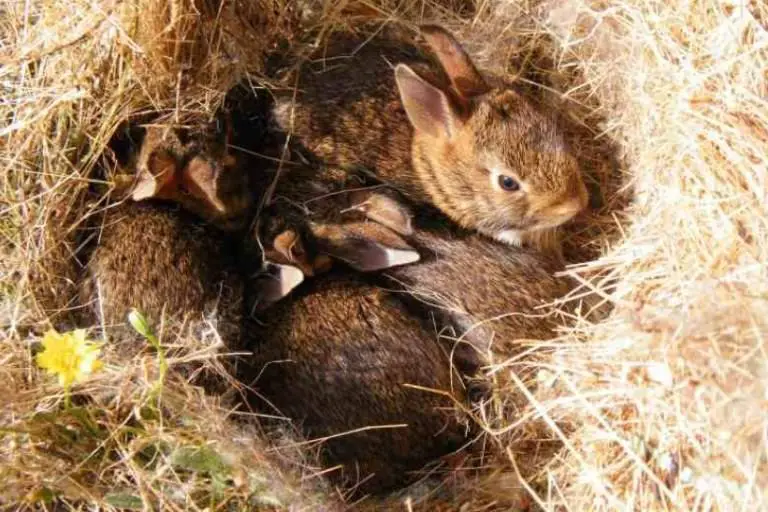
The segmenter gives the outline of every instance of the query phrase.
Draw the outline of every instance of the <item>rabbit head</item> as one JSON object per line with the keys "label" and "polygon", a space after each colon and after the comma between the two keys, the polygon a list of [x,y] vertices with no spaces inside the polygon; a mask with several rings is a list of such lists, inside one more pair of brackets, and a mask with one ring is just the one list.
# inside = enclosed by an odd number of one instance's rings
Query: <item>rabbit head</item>
{"label": "rabbit head", "polygon": [[170,130],[159,127],[149,127],[137,158],[137,179],[130,196],[135,202],[152,198],[174,201],[189,211],[225,230],[233,230],[241,228],[246,218],[246,214],[253,201],[248,184],[248,175],[238,164],[237,158],[228,151],[229,128],[225,140],[221,140],[220,134],[205,137],[186,145],[182,144],[177,134]]}
{"label": "rabbit head", "polygon": [[450,82],[438,86],[402,62],[395,67],[395,80],[406,114],[414,129],[412,155],[414,170],[436,206],[463,227],[470,228],[507,243],[518,243],[525,232],[554,228],[569,220],[587,205],[587,193],[577,161],[567,148],[554,117],[543,112],[508,85],[492,86],[478,71],[468,55],[454,37],[443,28],[429,25],[422,27],[422,34]]}
{"label": "rabbit head", "polygon": [[[257,308],[266,307],[288,295],[308,277],[325,273],[339,263],[359,272],[372,272],[417,262],[420,258],[420,254],[395,231],[380,223],[360,220],[321,222],[308,222],[294,227],[275,219],[269,219],[261,231],[259,240],[263,243],[263,264],[256,276],[262,283],[255,287],[259,292],[256,298]],[[404,220],[407,213],[404,209],[392,212],[400,218],[388,219],[394,227],[398,221],[407,226],[411,222]],[[374,211],[385,217],[388,213],[378,203]],[[372,196],[381,204],[388,199]]]}

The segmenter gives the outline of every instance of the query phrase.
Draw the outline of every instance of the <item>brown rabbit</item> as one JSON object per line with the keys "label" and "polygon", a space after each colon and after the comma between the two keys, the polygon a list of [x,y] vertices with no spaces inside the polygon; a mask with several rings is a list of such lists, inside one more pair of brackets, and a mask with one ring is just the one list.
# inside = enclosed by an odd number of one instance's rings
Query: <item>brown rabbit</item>
{"label": "brown rabbit", "polygon": [[192,320],[194,328],[200,331],[212,324],[229,350],[239,347],[241,333],[243,285],[236,259],[239,244],[234,234],[226,232],[241,224],[248,207],[246,200],[243,170],[229,162],[222,151],[210,146],[183,146],[173,133],[164,134],[158,130],[149,132],[136,163],[138,179],[129,199],[106,208],[96,245],[86,265],[79,296],[94,320],[111,330],[114,342],[121,342],[121,353],[130,353],[147,345],[126,330],[126,318],[131,308],[136,308],[157,324],[163,316],[177,321]]}
{"label": "brown rabbit", "polygon": [[568,282],[553,275],[563,267],[557,257],[528,248],[506,247],[471,232],[448,227],[441,213],[424,207],[414,219],[403,198],[392,192],[360,190],[334,196],[337,211],[364,213],[372,218],[383,219],[387,227],[338,216],[330,223],[310,222],[311,227],[304,235],[304,247],[294,240],[294,246],[300,246],[298,251],[287,250],[279,237],[267,245],[267,252],[272,259],[304,268],[318,261],[314,251],[329,258],[351,262],[354,268],[360,269],[364,266],[354,260],[362,254],[360,248],[381,245],[399,247],[418,254],[386,267],[381,285],[401,292],[400,298],[425,320],[432,319],[438,332],[444,333],[449,340],[461,340],[454,346],[446,345],[453,351],[464,374],[475,374],[487,354],[508,358],[521,350],[520,339],[550,339],[560,320],[542,308],[568,293]]}
{"label": "brown rabbit", "polygon": [[[329,468],[339,467],[327,474],[355,494],[378,494],[409,483],[419,478],[425,465],[471,442],[470,433],[457,415],[456,404],[465,398],[461,382],[454,374],[449,354],[437,341],[435,332],[411,315],[396,296],[368,283],[361,277],[330,272],[316,277],[303,284],[292,300],[284,300],[265,310],[248,330],[249,348],[254,354],[251,364],[257,377],[251,386],[256,390],[254,405],[265,414],[286,416],[310,439],[324,439],[323,448],[324,461]],[[354,243],[347,250],[357,250]]]}
{"label": "brown rabbit", "polygon": [[[566,295],[570,283],[554,275],[564,267],[557,257],[531,248],[509,248],[488,240],[475,234],[448,228],[439,212],[422,211],[404,229],[412,229],[413,234],[406,241],[420,253],[420,263],[388,269],[384,274],[397,286],[427,307],[431,315],[442,318],[445,324],[454,328],[459,338],[464,338],[478,348],[508,357],[520,349],[516,341],[522,339],[551,339],[560,320],[542,308]],[[401,202],[389,200],[385,207],[405,208]],[[372,207],[381,208],[381,204],[366,198],[365,202]],[[390,218],[406,218],[407,210],[397,216],[389,215]]]}
{"label": "brown rabbit", "polygon": [[[566,290],[565,284],[553,276],[558,263],[528,248],[510,249],[469,232],[445,229],[439,213],[420,215],[412,224],[409,210],[390,196],[365,193],[352,197],[351,204],[390,221],[396,231],[412,234],[407,237],[384,230],[375,223],[335,219],[335,224],[314,222],[304,236],[317,239],[312,241],[288,237],[296,252],[287,251],[280,243],[266,246],[271,259],[302,268],[313,267],[317,251],[336,260],[353,261],[353,267],[383,269],[384,276],[364,278],[334,273],[316,276],[297,289],[295,301],[283,301],[265,312],[262,325],[249,329],[248,338],[254,340],[258,394],[283,414],[299,423],[310,437],[324,437],[365,426],[398,423],[398,417],[410,418],[409,425],[437,425],[437,420],[424,413],[434,409],[396,392],[398,382],[409,382],[432,388],[464,390],[462,381],[446,375],[447,362],[464,376],[476,374],[489,351],[507,358],[519,350],[516,340],[528,338],[543,339],[551,337],[557,321],[538,312],[537,307],[559,298]],[[331,439],[327,447],[327,464],[341,464],[348,480],[353,459],[363,471],[351,474],[352,482],[373,472],[376,476],[360,488],[367,492],[377,492],[408,482],[400,477],[407,468],[413,469],[434,457],[432,437],[420,426],[415,429],[361,433]],[[419,262],[386,266],[366,264],[365,259],[378,256],[373,247],[402,249],[403,238],[422,253]],[[481,379],[469,392],[481,392],[488,389]],[[447,343],[436,339],[446,333]]]}
{"label": "brown rabbit", "polygon": [[298,76],[288,77],[297,90],[278,99],[272,112],[277,125],[302,143],[310,153],[327,163],[349,169],[363,169],[417,201],[432,204],[464,228],[475,230],[507,243],[519,244],[523,236],[539,239],[540,232],[563,224],[586,206],[587,194],[577,161],[566,146],[555,117],[535,106],[513,87],[498,79],[492,82],[481,75],[457,40],[441,26],[421,26],[421,33],[439,65],[424,59],[405,36],[386,34],[367,39],[341,36],[319,51],[315,62],[301,67]]}

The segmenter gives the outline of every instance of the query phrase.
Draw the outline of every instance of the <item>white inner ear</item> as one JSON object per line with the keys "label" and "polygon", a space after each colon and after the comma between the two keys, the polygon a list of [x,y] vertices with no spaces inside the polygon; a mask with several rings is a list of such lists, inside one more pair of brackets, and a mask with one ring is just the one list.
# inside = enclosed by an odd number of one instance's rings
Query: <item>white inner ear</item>
{"label": "white inner ear", "polygon": [[417,251],[409,250],[403,250],[388,248],[384,249],[386,264],[388,267],[397,266],[412,263],[419,261],[420,257],[419,253]]}
{"label": "white inner ear", "polygon": [[277,277],[280,283],[280,288],[282,296],[289,294],[296,287],[304,281],[304,274],[298,268],[288,265],[276,264],[279,270]]}
{"label": "white inner ear", "polygon": [[522,233],[517,230],[509,229],[500,232],[494,236],[495,238],[500,241],[509,245],[518,247],[522,246]]}
{"label": "white inner ear", "polygon": [[357,270],[365,272],[377,271],[416,262],[421,258],[419,254],[416,250],[400,249],[396,249],[376,244],[369,247],[361,254],[353,259],[347,260],[350,265]]}
{"label": "white inner ear", "polygon": [[157,193],[157,185],[148,181],[142,181],[135,186],[132,193],[131,198],[135,201],[139,201],[144,200],[151,197]]}

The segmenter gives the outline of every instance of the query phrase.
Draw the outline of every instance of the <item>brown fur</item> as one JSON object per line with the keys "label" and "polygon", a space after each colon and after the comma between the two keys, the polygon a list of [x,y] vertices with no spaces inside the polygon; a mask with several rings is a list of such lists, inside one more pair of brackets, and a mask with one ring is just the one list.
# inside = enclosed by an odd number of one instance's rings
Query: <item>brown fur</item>
{"label": "brown fur", "polygon": [[[505,231],[526,232],[554,227],[568,220],[586,205],[587,195],[576,160],[565,144],[555,117],[545,113],[511,87],[500,82],[478,96],[464,98],[456,92],[462,87],[449,86],[445,68],[429,62],[408,37],[386,33],[359,47],[364,40],[340,36],[320,51],[312,63],[303,65],[299,73],[295,104],[292,95],[279,98],[273,113],[280,128],[291,133],[312,153],[327,163],[348,169],[364,169],[417,201],[433,204],[461,226],[509,241]],[[406,61],[418,75],[441,91],[454,112],[450,137],[414,131],[399,94],[392,66]],[[501,189],[491,177],[493,169],[515,178],[521,185],[521,191],[511,193]],[[477,86],[464,86],[465,90],[477,91]]]}
{"label": "brown fur", "polygon": [[[257,391],[283,414],[302,425],[310,437],[322,437],[368,425],[397,423],[406,417],[410,425],[423,425],[407,432],[384,431],[334,439],[328,447],[327,465],[341,464],[352,483],[372,472],[378,476],[361,490],[375,492],[409,482],[396,476],[432,459],[433,440],[424,426],[435,429],[439,423],[432,415],[434,405],[398,394],[399,384],[418,378],[428,379],[419,385],[448,390],[448,350],[452,365],[465,376],[477,374],[489,354],[502,361],[522,351],[521,339],[551,339],[558,321],[536,309],[565,294],[568,284],[552,276],[560,263],[528,248],[510,248],[472,233],[445,227],[440,215],[421,212],[407,241],[423,255],[420,262],[388,269],[383,276],[371,277],[379,286],[370,285],[352,275],[318,275],[300,286],[297,299],[283,301],[262,315],[266,324],[251,330],[248,336],[256,341]],[[312,235],[321,239],[314,247],[345,246],[347,222],[335,220],[334,229],[314,231]],[[383,236],[378,228],[364,230],[361,234],[384,244],[392,233]],[[468,389],[471,396],[489,389],[479,374]],[[309,266],[316,255],[310,249],[297,257]],[[378,369],[361,373],[350,369],[360,367]],[[462,389],[462,380],[453,379],[454,389]],[[361,474],[354,472],[352,459],[360,465]],[[380,442],[367,436],[380,436]]]}
{"label": "brown fur", "polygon": [[166,320],[178,322],[190,320],[198,332],[206,328],[206,322],[212,322],[229,351],[239,348],[242,317],[242,283],[235,266],[233,245],[226,235],[201,223],[190,215],[171,206],[142,202],[123,204],[110,209],[105,218],[98,245],[87,264],[81,286],[81,302],[87,309],[93,322],[108,328],[113,342],[120,344],[120,354],[131,355],[149,344],[127,328],[127,316],[132,308],[138,309],[157,327],[164,314]]}
{"label": "brown fur", "polygon": [[431,225],[423,220],[417,220],[414,235],[407,240],[423,255],[419,263],[388,269],[385,274],[403,290],[427,307],[428,312],[443,323],[440,327],[454,327],[455,336],[471,344],[484,355],[491,351],[505,359],[520,350],[519,339],[551,339],[558,322],[556,318],[541,308],[564,295],[568,289],[568,283],[553,274],[562,268],[558,261],[530,248],[511,248],[470,233],[458,233]]}
{"label": "brown fur", "polygon": [[[463,395],[460,381],[452,376],[448,353],[437,343],[435,334],[423,326],[390,294],[355,278],[326,274],[306,283],[298,298],[280,302],[262,315],[260,325],[252,327],[247,334],[255,353],[253,362],[259,379],[253,384],[262,400],[256,405],[267,414],[281,414],[292,419],[310,439],[340,435],[325,442],[325,461],[328,466],[342,465],[330,475],[361,493],[380,493],[418,478],[415,472],[432,460],[457,448],[469,440],[464,428],[456,420],[453,401],[444,393],[452,393],[460,401]],[[435,390],[439,393],[410,388],[408,384]],[[408,425],[400,428],[375,428],[400,424]],[[344,433],[368,427],[373,428],[353,433]]]}

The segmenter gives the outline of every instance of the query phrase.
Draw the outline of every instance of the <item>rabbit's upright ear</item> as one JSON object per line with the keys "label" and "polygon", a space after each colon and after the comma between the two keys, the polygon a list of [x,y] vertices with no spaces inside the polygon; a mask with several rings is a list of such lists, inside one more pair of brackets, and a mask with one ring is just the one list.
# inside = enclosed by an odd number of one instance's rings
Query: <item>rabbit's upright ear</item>
{"label": "rabbit's upright ear", "polygon": [[232,123],[227,116],[217,122],[215,134],[205,145],[202,150],[192,151],[188,160],[181,170],[179,181],[181,192],[185,192],[201,202],[205,208],[215,215],[230,215],[232,205],[228,198],[228,194],[242,192],[238,191],[229,191],[224,183],[233,179],[233,173],[244,172],[238,165],[238,161],[229,150],[229,145],[233,135]]}
{"label": "rabbit's upright ear", "polygon": [[451,137],[461,121],[459,114],[451,103],[447,95],[441,90],[426,81],[407,65],[400,63],[395,68],[395,77],[402,103],[408,117],[415,129],[433,137]]}
{"label": "rabbit's upright ear", "polygon": [[469,56],[453,35],[443,28],[436,25],[422,25],[420,30],[427,43],[434,53],[448,76],[457,94],[465,100],[490,92],[490,87],[475,66]]}
{"label": "rabbit's upright ear", "polygon": [[329,269],[329,262],[327,258],[322,258],[318,256],[312,257],[306,247],[300,235],[294,229],[288,229],[275,237],[272,243],[272,247],[266,250],[267,258],[277,262],[291,265],[301,270],[305,276],[312,276],[316,273],[323,272]]}
{"label": "rabbit's upright ear", "polygon": [[137,180],[130,197],[135,201],[139,201],[151,198],[170,198],[173,194],[177,175],[178,163],[174,155],[166,149],[161,148],[151,151],[146,158],[146,162],[138,170]]}
{"label": "rabbit's upright ear", "polygon": [[379,224],[368,222],[355,222],[346,224],[328,224],[312,226],[312,231],[318,243],[319,250],[359,271],[367,272],[380,270],[416,262],[420,259],[419,253],[394,232]]}

